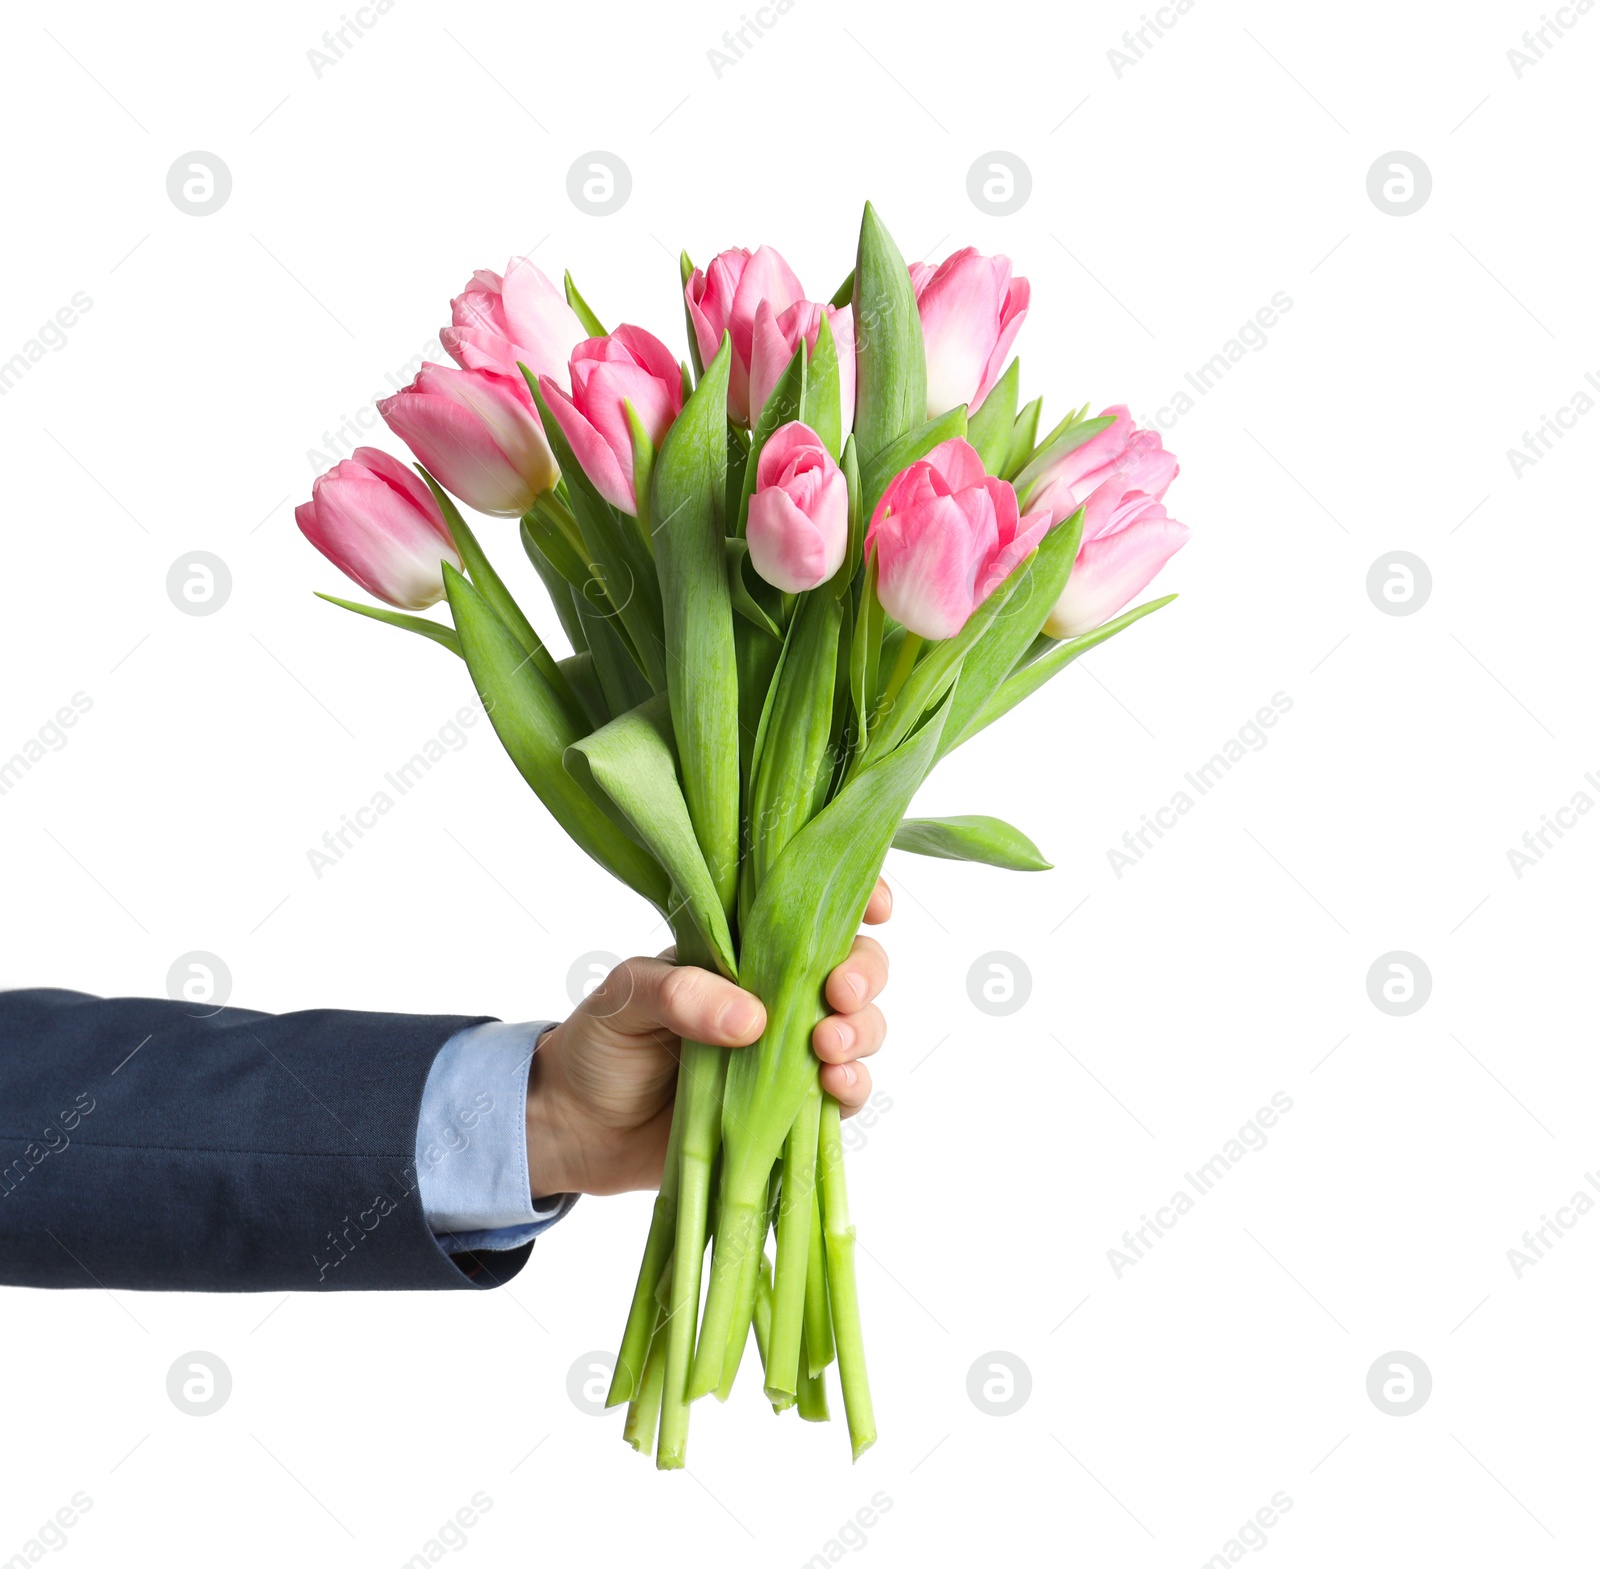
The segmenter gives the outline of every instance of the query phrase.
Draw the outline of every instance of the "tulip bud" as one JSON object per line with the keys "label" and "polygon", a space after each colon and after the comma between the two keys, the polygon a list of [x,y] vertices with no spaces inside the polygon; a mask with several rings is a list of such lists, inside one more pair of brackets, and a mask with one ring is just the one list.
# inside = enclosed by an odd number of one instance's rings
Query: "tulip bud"
{"label": "tulip bud", "polygon": [[753,324],[749,380],[749,406],[752,417],[758,416],[802,341],[807,345],[808,356],[815,350],[822,320],[826,316],[833,339],[838,363],[842,431],[848,433],[853,423],[855,400],[855,347],[851,307],[836,308],[801,299],[778,313],[767,299],[758,304]]}
{"label": "tulip bud", "polygon": [[1190,535],[1187,527],[1168,516],[1162,500],[1179,467],[1155,431],[1136,429],[1125,405],[1105,410],[1116,422],[1048,467],[1030,495],[1030,502],[1056,522],[1083,506],[1084,525],[1080,550],[1064,592],[1044,624],[1044,632],[1055,639],[1078,636],[1102,624],[1142,591]]}
{"label": "tulip bud", "polygon": [[633,437],[623,401],[630,402],[650,439],[658,448],[682,406],[682,378],[679,366],[663,342],[641,328],[623,324],[608,336],[587,339],[575,348],[570,363],[572,393],[569,397],[550,376],[540,377],[540,391],[584,472],[605,500],[631,514],[636,514]]}
{"label": "tulip bud", "polygon": [[869,553],[876,547],[878,563],[878,596],[886,611],[913,633],[925,638],[948,638],[960,631],[972,613],[1042,539],[1051,522],[1042,510],[1020,518],[1016,494],[1009,483],[986,475],[980,456],[967,442],[958,438],[943,443],[892,480],[873,514],[865,543]]}
{"label": "tulip bud", "polygon": [[536,266],[522,258],[512,258],[503,275],[485,269],[475,272],[463,292],[451,301],[452,325],[441,331],[441,343],[463,369],[487,369],[520,380],[519,361],[536,375],[564,376],[571,351],[587,336],[584,328],[560,292]]}
{"label": "tulip bud", "polygon": [[380,415],[442,485],[475,509],[493,515],[520,516],[559,479],[559,472],[523,379],[485,370],[455,369],[426,363],[408,388],[378,404]]}
{"label": "tulip bud", "polygon": [[364,446],[313,482],[311,500],[295,508],[296,522],[307,539],[337,567],[374,596],[400,609],[421,610],[444,597],[442,561],[461,571],[462,564],[436,500],[417,475],[387,453]]}
{"label": "tulip bud", "polygon": [[729,414],[737,423],[746,425],[762,405],[754,404],[749,387],[755,312],[764,299],[778,316],[805,295],[797,276],[777,251],[764,245],[753,253],[742,248],[721,252],[704,271],[695,268],[685,287],[685,298],[701,356],[708,364],[719,350],[725,330],[731,335],[732,357],[729,388]]}
{"label": "tulip bud", "polygon": [[922,325],[927,372],[927,414],[932,419],[965,403],[970,415],[975,414],[1002,373],[1013,342],[1026,315],[1031,291],[1025,278],[1012,278],[1010,260],[1004,256],[984,257],[971,247],[955,252],[936,268],[922,262],[909,267]]}
{"label": "tulip bud", "polygon": [[757,465],[756,488],[750,499],[747,534],[751,563],[763,579],[784,592],[797,593],[812,589],[829,579],[842,565],[849,534],[848,488],[844,474],[813,430],[796,420],[778,428],[763,446]]}

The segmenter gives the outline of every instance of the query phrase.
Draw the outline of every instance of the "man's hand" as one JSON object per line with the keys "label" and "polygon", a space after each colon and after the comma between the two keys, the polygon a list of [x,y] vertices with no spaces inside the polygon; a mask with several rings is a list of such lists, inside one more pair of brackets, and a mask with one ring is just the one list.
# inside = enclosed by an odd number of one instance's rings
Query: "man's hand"
{"label": "man's hand", "polygon": [[[605,1194],[659,1186],[670,1127],[680,1036],[735,1049],[757,1041],[766,1025],[765,1010],[758,999],[717,974],[661,959],[633,958],[618,966],[566,1021],[546,1032],[533,1057],[527,1105],[527,1145],[531,1193],[536,1198],[562,1192]],[[829,975],[824,994],[834,1011],[813,1033],[813,1048],[822,1063],[821,1084],[849,1117],[867,1101],[872,1081],[863,1059],[880,1049],[887,1023],[873,1000],[887,983],[887,957],[873,938],[857,937],[849,957]],[[868,925],[886,921],[893,901],[880,879],[864,914]]]}

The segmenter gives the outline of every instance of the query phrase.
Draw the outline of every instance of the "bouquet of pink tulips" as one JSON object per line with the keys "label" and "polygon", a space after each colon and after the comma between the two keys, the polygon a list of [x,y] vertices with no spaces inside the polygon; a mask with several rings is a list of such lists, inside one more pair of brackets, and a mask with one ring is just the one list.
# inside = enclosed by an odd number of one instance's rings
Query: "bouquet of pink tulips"
{"label": "bouquet of pink tulips", "polygon": [[[690,366],[639,326],[604,327],[568,277],[563,296],[529,263],[474,274],[442,339],[459,368],[429,365],[380,411],[417,457],[421,480],[387,454],[363,448],[316,481],[298,524],[326,556],[391,609],[333,601],[438,642],[462,657],[503,745],[533,791],[577,844],[670,921],[680,961],[716,968],[762,998],[769,1023],[759,1044],[737,1053],[684,1041],[667,1160],[615,1368],[610,1404],[628,1404],[626,1438],[665,1468],[683,1466],[691,1401],[710,1392],[726,1399],[753,1333],[772,1406],[826,1419],[825,1369],[836,1363],[854,1456],[874,1440],[836,1102],[821,1092],[810,1033],[824,1015],[823,980],[847,952],[889,847],[1029,871],[1048,865],[1024,834],[993,817],[906,818],[928,771],[1079,656],[1169,600],[1122,611],[1188,536],[1161,504],[1177,465],[1154,432],[1136,430],[1126,408],[1072,412],[1039,438],[1040,400],[1019,407],[1020,364],[1009,356],[1030,296],[1006,259],[962,249],[938,266],[907,265],[869,205],[851,274],[826,304],[812,301],[775,250],[727,250],[702,271],[681,259]],[[451,496],[484,513],[514,519],[572,653],[553,653],[487,558]],[[411,615],[445,597],[453,626]]]}

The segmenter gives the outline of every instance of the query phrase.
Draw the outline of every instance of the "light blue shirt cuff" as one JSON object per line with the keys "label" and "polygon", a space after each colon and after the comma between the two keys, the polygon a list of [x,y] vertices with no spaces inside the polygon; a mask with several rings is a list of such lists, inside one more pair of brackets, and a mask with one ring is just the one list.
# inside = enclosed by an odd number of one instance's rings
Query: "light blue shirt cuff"
{"label": "light blue shirt cuff", "polygon": [[417,1180],[424,1216],[445,1253],[516,1249],[548,1229],[572,1210],[577,1194],[531,1197],[527,1155],[526,1106],[528,1079],[536,1044],[551,1024],[547,1021],[511,1024],[496,1021],[465,1027],[449,1039],[434,1058],[424,1089],[416,1143]]}

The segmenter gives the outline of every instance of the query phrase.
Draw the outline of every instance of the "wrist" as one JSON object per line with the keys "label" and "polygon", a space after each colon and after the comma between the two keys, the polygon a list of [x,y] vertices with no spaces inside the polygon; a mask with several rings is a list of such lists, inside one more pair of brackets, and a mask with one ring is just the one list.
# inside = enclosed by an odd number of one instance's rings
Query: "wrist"
{"label": "wrist", "polygon": [[558,1026],[544,1032],[535,1048],[529,1070],[525,1115],[525,1131],[530,1197],[537,1200],[576,1190],[570,1122],[562,1113],[556,1091],[545,1071],[544,1046]]}

